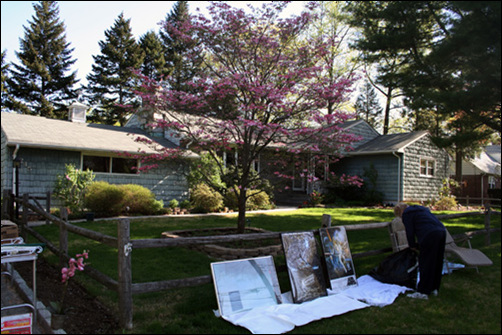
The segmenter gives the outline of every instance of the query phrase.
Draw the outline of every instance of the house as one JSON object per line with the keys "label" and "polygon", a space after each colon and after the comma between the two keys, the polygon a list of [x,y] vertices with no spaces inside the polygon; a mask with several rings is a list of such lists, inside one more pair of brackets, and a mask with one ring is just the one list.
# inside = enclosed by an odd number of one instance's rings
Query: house
{"label": "house", "polygon": [[[356,175],[362,177],[367,185],[372,183],[366,175],[366,171],[372,170],[376,172],[376,179],[371,187],[382,195],[382,203],[392,205],[402,201],[410,201],[423,202],[438,199],[443,180],[449,177],[449,157],[446,151],[436,146],[427,131],[422,131],[385,135],[381,135],[364,120],[353,120],[345,123],[342,127],[351,133],[360,137],[359,141],[352,143],[353,150],[343,153],[344,157],[339,161],[329,166],[329,170],[339,176],[343,174],[350,175]],[[309,193],[313,190],[323,190],[323,176],[319,175],[320,180],[317,185],[307,182],[305,178],[301,180],[293,179],[293,191]]]}
{"label": "house", "polygon": [[360,135],[363,139],[357,143],[353,144],[354,150],[346,153],[344,158],[333,167],[336,174],[342,173],[363,176],[366,169],[374,168],[378,174],[376,181],[375,190],[383,193],[383,202],[387,204],[395,204],[401,201],[429,201],[437,198],[444,179],[449,177],[449,157],[446,151],[437,147],[431,140],[429,133],[425,131],[383,135],[379,135],[376,131],[370,131],[372,127],[363,120],[356,120],[346,126],[353,134]]}
{"label": "house", "polygon": [[[383,195],[383,202],[387,204],[394,204],[400,201],[428,201],[437,199],[444,179],[449,178],[449,157],[446,151],[437,147],[431,140],[430,135],[425,131],[386,135],[381,135],[364,120],[346,121],[342,126],[346,131],[358,136],[359,140],[351,145],[355,149],[344,153],[345,158],[329,166],[327,162],[321,168],[306,152],[303,156],[304,163],[297,164],[299,172],[290,171],[291,178],[286,185],[275,177],[272,171],[264,171],[271,158],[262,153],[259,161],[255,163],[255,170],[259,172],[276,186],[275,197],[277,202],[287,204],[302,203],[313,190],[325,190],[325,182],[330,170],[338,175],[342,174],[364,176],[365,169],[374,169],[379,174],[373,189]],[[222,153],[222,162],[232,163],[237,161],[237,156],[235,152],[230,151]],[[145,123],[137,114],[131,119],[130,123],[139,126]],[[164,113],[160,112],[153,117],[157,119],[165,119],[169,117]]]}
{"label": "house", "polygon": [[[458,199],[463,203],[469,201],[469,203],[479,203],[484,204],[486,198],[495,198],[496,196],[492,194],[490,190],[498,189],[500,193],[501,183],[501,145],[489,145],[481,153],[472,159],[464,159],[462,163],[462,187]],[[451,167],[450,174],[454,179],[455,171],[455,162],[453,161]]]}
{"label": "house", "polygon": [[[65,165],[70,164],[84,170],[89,168],[95,172],[95,181],[104,181],[114,184],[139,184],[153,191],[157,200],[162,200],[166,203],[173,199],[181,201],[188,198],[188,184],[185,176],[189,168],[186,160],[174,160],[160,163],[157,169],[137,172],[143,163],[138,157],[124,155],[124,153],[135,155],[140,153],[149,154],[158,153],[157,149],[176,149],[177,145],[165,138],[151,135],[140,129],[131,127],[119,127],[86,123],[85,113],[87,106],[76,103],[70,106],[69,121],[52,119],[36,116],[3,112],[1,114],[1,191],[8,189],[15,191],[17,186],[20,194],[27,193],[40,195],[53,190],[56,176],[65,172]],[[15,180],[14,160],[22,162],[18,170],[19,180]],[[185,149],[184,153],[187,158],[198,158],[196,154]],[[149,143],[136,141],[138,137],[150,139]]]}

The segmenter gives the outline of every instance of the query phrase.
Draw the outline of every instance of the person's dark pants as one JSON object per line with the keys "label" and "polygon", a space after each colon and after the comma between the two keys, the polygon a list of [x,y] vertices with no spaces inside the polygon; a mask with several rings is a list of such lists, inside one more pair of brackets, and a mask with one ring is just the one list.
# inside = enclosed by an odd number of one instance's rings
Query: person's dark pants
{"label": "person's dark pants", "polygon": [[439,290],[441,281],[443,265],[445,245],[446,235],[446,231],[433,231],[428,234],[420,246],[419,261],[419,282],[417,287],[417,291],[424,294],[429,294],[435,290]]}

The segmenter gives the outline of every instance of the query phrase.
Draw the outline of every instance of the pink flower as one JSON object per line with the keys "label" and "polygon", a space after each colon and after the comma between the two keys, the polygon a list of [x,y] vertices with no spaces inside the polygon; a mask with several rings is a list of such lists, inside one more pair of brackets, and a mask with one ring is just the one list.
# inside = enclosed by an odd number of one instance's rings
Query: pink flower
{"label": "pink flower", "polygon": [[61,271],[62,273],[62,283],[65,283],[69,278],[69,277],[68,273],[69,269],[65,267],[63,267]]}
{"label": "pink flower", "polygon": [[70,278],[74,276],[77,270],[83,271],[86,264],[84,262],[84,258],[88,258],[88,251],[84,250],[83,254],[77,254],[78,261],[71,257],[68,263],[70,266],[61,268],[62,279],[62,283],[64,283],[65,287],[63,291],[61,300],[58,302],[51,301],[50,303],[53,308],[56,312],[60,314],[64,312],[64,303],[68,285]]}

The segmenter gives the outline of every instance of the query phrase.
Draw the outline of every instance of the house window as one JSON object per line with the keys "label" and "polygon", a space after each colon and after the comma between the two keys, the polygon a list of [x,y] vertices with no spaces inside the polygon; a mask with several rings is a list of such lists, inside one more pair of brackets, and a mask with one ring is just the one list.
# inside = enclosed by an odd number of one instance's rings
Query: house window
{"label": "house window", "polygon": [[113,157],[101,156],[97,156],[83,155],[83,159],[82,168],[84,170],[88,169],[94,171],[92,172],[109,173],[136,174],[137,170],[138,163],[136,159],[129,159]]}
{"label": "house window", "polygon": [[116,158],[112,158],[112,173],[120,173],[133,174],[137,173],[137,160],[135,159]]}
{"label": "house window", "polygon": [[496,188],[496,181],[494,176],[488,176],[488,185],[489,189],[493,189]]}
{"label": "house window", "polygon": [[428,158],[421,158],[420,161],[420,175],[423,176],[434,176],[435,174],[435,160]]}

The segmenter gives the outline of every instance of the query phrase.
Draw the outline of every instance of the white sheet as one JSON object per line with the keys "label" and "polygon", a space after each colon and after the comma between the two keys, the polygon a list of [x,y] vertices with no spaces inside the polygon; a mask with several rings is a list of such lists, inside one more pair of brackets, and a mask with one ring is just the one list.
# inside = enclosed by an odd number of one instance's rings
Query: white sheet
{"label": "white sheet", "polygon": [[399,294],[411,289],[405,287],[381,283],[366,274],[358,279],[358,286],[343,291],[337,294],[334,294],[328,290],[328,296],[299,304],[292,303],[290,292],[283,294],[283,303],[278,305],[255,308],[249,311],[229,315],[221,316],[226,320],[237,326],[241,326],[248,329],[252,334],[281,334],[292,330],[297,326],[301,326],[309,323],[313,321],[340,315],[351,311],[373,306],[377,306],[381,307],[393,303]]}

